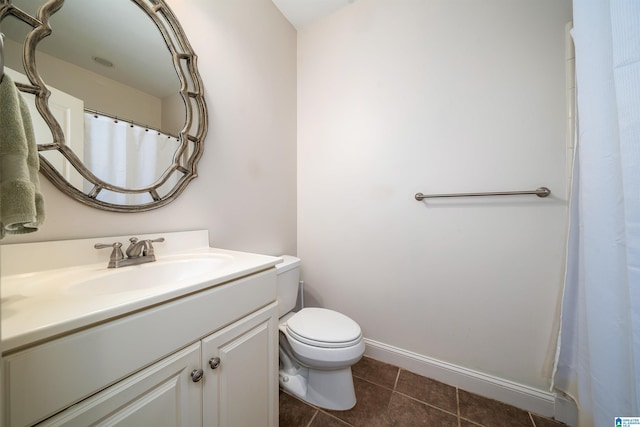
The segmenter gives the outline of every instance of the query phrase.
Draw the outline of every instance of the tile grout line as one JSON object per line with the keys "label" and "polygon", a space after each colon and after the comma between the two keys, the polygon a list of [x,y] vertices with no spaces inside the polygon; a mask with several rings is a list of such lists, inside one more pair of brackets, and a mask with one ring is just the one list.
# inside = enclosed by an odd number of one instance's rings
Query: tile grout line
{"label": "tile grout line", "polygon": [[[458,388],[456,388],[456,413],[451,412],[442,408],[429,403],[396,390],[399,379],[402,369],[403,368],[398,368],[398,371],[392,392],[392,396],[394,392],[395,393],[425,405],[426,406],[454,416],[458,419],[458,426],[460,427],[459,405],[458,402]],[[390,403],[389,404],[387,410],[389,409]]]}
{"label": "tile grout line", "polygon": [[353,377],[370,384],[393,392],[394,391],[396,391],[392,388],[390,388],[381,384],[377,383],[376,382],[366,378],[355,375],[353,375]]}
{"label": "tile grout line", "polygon": [[306,427],[310,427],[311,426],[319,411],[319,410],[316,409],[315,412],[308,423]]}
{"label": "tile grout line", "polygon": [[352,427],[353,425],[350,423],[336,416],[321,409],[319,409],[318,408],[317,413],[323,412],[322,413],[330,417],[331,418],[336,420],[342,424]]}
{"label": "tile grout line", "polygon": [[402,370],[403,369],[398,367],[398,371],[394,383],[392,390],[393,391],[395,391],[397,387],[397,384],[399,380],[400,374]]}
{"label": "tile grout line", "polygon": [[387,406],[386,411],[388,415],[391,407],[391,403],[393,396],[393,394],[397,392],[396,390],[397,384],[399,380],[401,370],[402,369],[398,367],[398,371],[396,375],[396,378],[393,385]]}
{"label": "tile grout line", "polygon": [[459,398],[459,389],[460,388],[456,387],[456,405],[457,411],[458,427],[461,427],[460,405]]}
{"label": "tile grout line", "polygon": [[462,422],[463,420],[468,423],[470,423],[477,426],[482,427],[482,425],[476,422],[466,418],[462,417],[460,407],[460,393],[459,393],[461,389],[458,387],[456,387],[456,397],[457,405],[458,417],[458,421],[459,427],[462,427]]}
{"label": "tile grout line", "polygon": [[440,407],[411,396],[398,391],[393,391],[393,393],[397,393],[399,395],[414,401],[422,404],[433,409],[443,412],[449,415],[454,415],[452,416],[458,417],[456,413],[447,410]]}

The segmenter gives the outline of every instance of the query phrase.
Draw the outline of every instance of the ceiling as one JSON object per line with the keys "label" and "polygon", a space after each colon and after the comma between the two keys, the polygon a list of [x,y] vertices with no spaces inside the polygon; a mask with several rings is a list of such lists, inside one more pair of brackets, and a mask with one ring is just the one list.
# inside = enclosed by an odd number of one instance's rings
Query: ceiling
{"label": "ceiling", "polygon": [[295,28],[299,30],[317,20],[345,6],[354,2],[356,0],[271,0]]}

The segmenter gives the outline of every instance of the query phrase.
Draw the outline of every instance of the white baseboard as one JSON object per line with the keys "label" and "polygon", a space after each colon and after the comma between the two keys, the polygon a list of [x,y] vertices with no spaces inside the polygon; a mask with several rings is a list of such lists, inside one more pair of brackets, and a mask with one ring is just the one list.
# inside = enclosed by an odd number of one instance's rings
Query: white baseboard
{"label": "white baseboard", "polygon": [[[469,369],[434,359],[369,339],[365,339],[366,348],[365,355],[377,360],[391,364],[407,370],[465,390],[483,396],[500,401],[545,417],[552,417],[570,426],[576,425],[577,409],[572,410],[571,406],[575,407],[575,403],[565,397],[482,373]],[[556,402],[563,408],[560,412],[556,410]]]}

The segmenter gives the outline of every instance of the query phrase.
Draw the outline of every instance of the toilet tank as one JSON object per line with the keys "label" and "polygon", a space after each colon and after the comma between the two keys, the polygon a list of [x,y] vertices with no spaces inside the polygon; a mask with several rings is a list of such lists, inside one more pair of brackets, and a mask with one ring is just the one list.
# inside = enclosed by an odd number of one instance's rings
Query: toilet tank
{"label": "toilet tank", "polygon": [[291,311],[295,308],[297,301],[299,285],[301,260],[295,256],[283,255],[283,262],[276,264],[277,284],[277,297],[279,305],[279,317]]}

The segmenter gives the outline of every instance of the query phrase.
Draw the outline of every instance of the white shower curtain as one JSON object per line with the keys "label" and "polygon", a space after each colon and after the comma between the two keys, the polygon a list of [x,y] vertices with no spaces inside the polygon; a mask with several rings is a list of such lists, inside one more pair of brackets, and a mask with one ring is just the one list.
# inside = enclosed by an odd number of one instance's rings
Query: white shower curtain
{"label": "white shower curtain", "polygon": [[554,386],[574,397],[579,407],[579,426],[615,426],[615,417],[640,417],[640,0],[574,0],[574,26],[573,35],[576,53],[578,132],[571,205],[567,267]]}
{"label": "white shower curtain", "polygon": [[[110,184],[128,188],[138,188],[154,184],[172,162],[178,145],[177,138],[159,132],[108,117],[93,113],[85,113],[85,136],[84,159],[85,164],[97,177]],[[143,203],[152,201],[150,194],[132,195],[104,191],[97,197],[103,201],[119,204]],[[177,182],[178,176],[174,173],[170,180],[173,185]]]}

